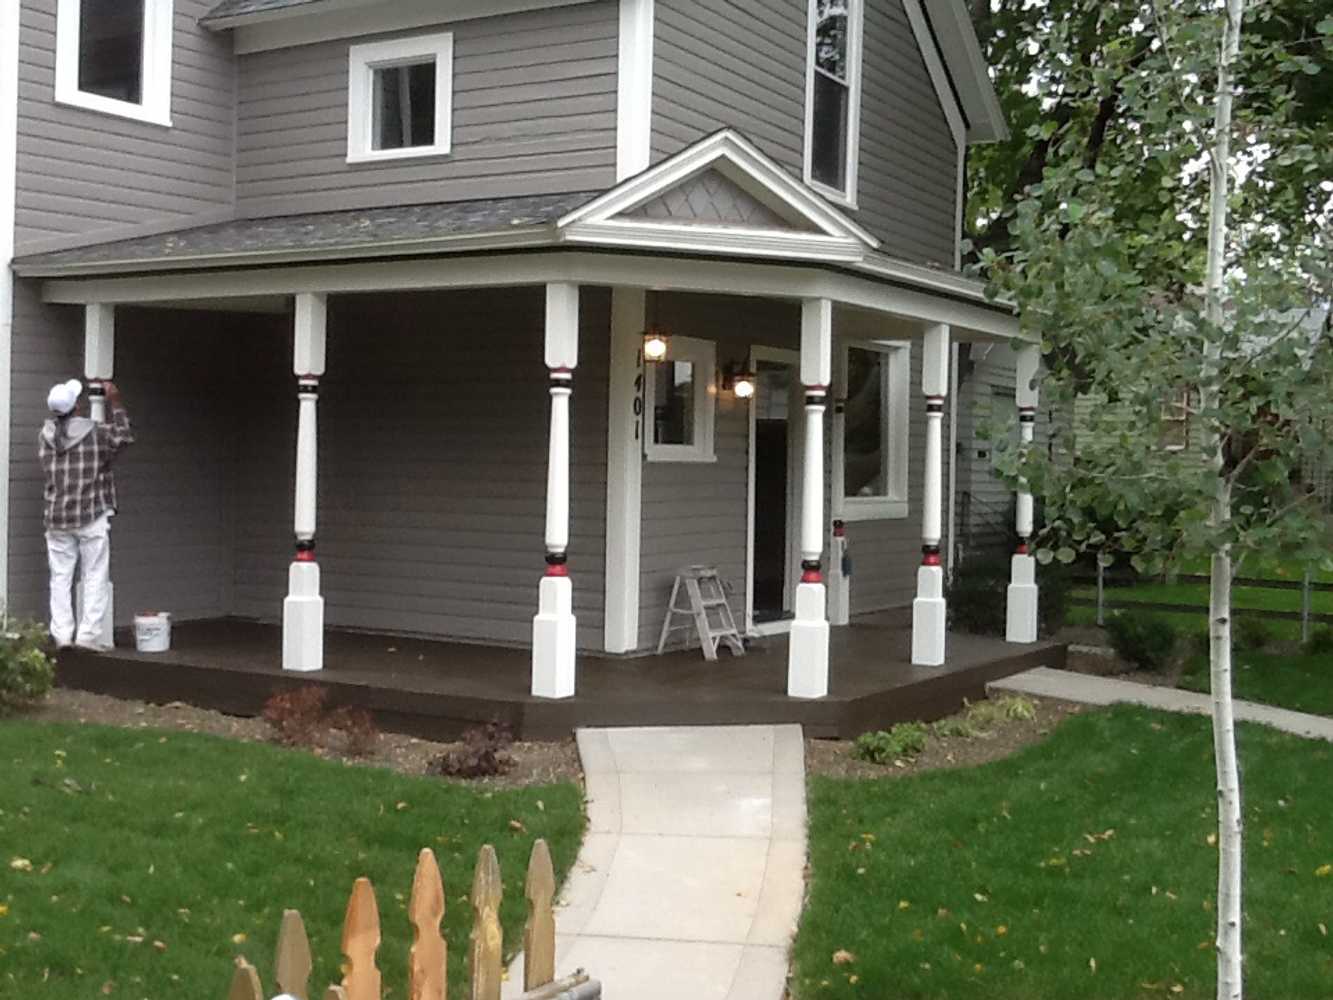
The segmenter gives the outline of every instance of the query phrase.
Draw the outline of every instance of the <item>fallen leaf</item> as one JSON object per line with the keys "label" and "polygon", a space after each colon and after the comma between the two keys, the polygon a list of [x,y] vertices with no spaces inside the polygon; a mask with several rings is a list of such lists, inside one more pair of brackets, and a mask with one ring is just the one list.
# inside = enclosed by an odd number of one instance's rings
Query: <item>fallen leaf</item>
{"label": "fallen leaf", "polygon": [[241,932],[233,935],[231,939],[233,943],[238,945],[244,943],[247,939],[247,934]]}
{"label": "fallen leaf", "polygon": [[1315,869],[1314,873],[1316,877],[1326,877],[1333,873],[1333,864],[1324,864]]}
{"label": "fallen leaf", "polygon": [[525,831],[525,826],[519,819],[511,819],[508,824],[509,828],[513,831],[521,833]]}
{"label": "fallen leaf", "polygon": [[1097,970],[1097,963],[1095,957],[1089,959],[1089,967],[1092,974],[1096,974]]}
{"label": "fallen leaf", "polygon": [[832,954],[832,963],[839,966],[850,964],[855,962],[856,958],[854,954],[844,949],[840,949]]}
{"label": "fallen leaf", "polygon": [[[909,910],[911,905],[909,901],[905,900],[900,900],[898,904],[898,909],[901,911]],[[859,870],[863,871],[864,869]]]}
{"label": "fallen leaf", "polygon": [[21,857],[15,857],[10,862],[9,866],[12,870],[24,872],[30,872],[34,869],[32,863],[29,859]]}
{"label": "fallen leaf", "polygon": [[1008,930],[1006,925],[998,925],[995,932],[997,937],[1002,937],[1007,935],[1007,930]]}

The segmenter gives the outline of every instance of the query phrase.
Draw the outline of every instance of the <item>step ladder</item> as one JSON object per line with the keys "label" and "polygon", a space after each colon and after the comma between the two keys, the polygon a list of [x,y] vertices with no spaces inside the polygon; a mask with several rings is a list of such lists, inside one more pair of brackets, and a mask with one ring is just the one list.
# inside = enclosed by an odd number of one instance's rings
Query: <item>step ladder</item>
{"label": "step ladder", "polygon": [[[727,600],[724,586],[715,567],[698,565],[681,568],[676,575],[656,652],[661,655],[670,632],[694,627],[706,660],[715,662],[720,644],[725,643],[735,656],[744,656],[746,651]],[[677,603],[683,589],[689,605],[681,606]],[[674,623],[677,616],[684,618],[684,622]]]}

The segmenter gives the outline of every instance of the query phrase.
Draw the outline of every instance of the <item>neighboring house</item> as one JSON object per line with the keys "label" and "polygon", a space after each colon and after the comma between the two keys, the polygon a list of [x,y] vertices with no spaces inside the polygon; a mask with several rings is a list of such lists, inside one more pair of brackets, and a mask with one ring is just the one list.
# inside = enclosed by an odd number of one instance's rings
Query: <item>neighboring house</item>
{"label": "neighboring house", "polygon": [[[120,467],[121,504],[113,535],[117,622],[145,608],[169,608],[177,618],[245,617],[284,622],[285,666],[318,669],[325,625],[534,646],[534,693],[556,697],[573,691],[574,650],[632,654],[653,648],[677,567],[716,564],[756,627],[791,631],[791,694],[826,691],[828,618],[918,602],[918,662],[939,662],[944,650],[938,562],[950,491],[945,399],[955,344],[1005,344],[1018,335],[1015,317],[957,271],[965,149],[1005,133],[985,64],[961,0],[628,0],[19,0],[0,7],[0,262],[5,372],[0,437],[11,459],[0,575],[11,612],[41,614],[47,585],[35,443],[47,384],[76,372],[122,384],[139,439]],[[664,360],[643,359],[647,330],[670,334]],[[856,572],[845,579],[839,550],[844,529]],[[735,391],[739,376],[753,376],[755,399]]]}

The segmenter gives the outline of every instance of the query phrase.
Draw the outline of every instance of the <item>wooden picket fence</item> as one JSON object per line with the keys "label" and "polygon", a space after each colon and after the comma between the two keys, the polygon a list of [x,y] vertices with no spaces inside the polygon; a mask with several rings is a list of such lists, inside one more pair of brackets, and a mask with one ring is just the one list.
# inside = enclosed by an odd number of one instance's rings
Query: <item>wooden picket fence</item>
{"label": "wooden picket fence", "polygon": [[[555,878],[548,844],[539,838],[532,848],[525,885],[528,913],[524,931],[524,1000],[598,1000],[601,986],[581,971],[558,981],[555,977]],[[445,912],[444,887],[435,855],[425,848],[419,854],[407,913],[414,935],[408,958],[408,1000],[447,1000],[447,945],[439,928]],[[502,893],[501,873],[494,848],[488,844],[479,850],[470,897],[473,914],[468,956],[469,984],[468,1000],[500,1000],[504,972],[502,931],[499,915]],[[380,971],[376,965],[376,953],[382,941],[378,908],[372,883],[363,877],[356,880],[347,905],[341,941],[343,980],[327,988],[322,1000],[382,1000]],[[301,1000],[310,1000],[311,948],[300,912],[286,909],[280,927],[273,974],[280,995]],[[241,956],[236,966],[227,1000],[266,1000],[257,969]]]}

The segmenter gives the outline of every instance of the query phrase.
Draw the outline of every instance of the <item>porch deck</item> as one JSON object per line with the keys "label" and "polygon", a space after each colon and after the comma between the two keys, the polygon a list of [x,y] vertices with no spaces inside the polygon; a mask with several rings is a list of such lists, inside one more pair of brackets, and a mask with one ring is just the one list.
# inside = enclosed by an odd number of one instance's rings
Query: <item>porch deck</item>
{"label": "porch deck", "polygon": [[830,695],[810,702],[786,697],[786,636],[761,640],[746,657],[707,663],[696,649],[628,659],[580,655],[577,697],[558,702],[531,698],[529,651],[340,631],[326,633],[325,670],[309,676],[282,674],[280,627],[233,619],[175,625],[172,650],[164,654],[138,654],[127,636],[117,640],[125,645],[105,655],[70,650],[59,656],[58,679],[63,686],[160,703],[179,700],[237,715],[256,715],[273,692],[304,682],[327,686],[333,703],[352,703],[372,710],[382,728],[445,739],[469,725],[496,719],[509,723],[519,738],[533,740],[566,738],[575,727],[694,724],[801,723],[809,736],[846,738],[899,721],[939,718],[957,709],[965,698],[981,698],[987,682],[1037,666],[1062,667],[1066,647],[1048,642],[1019,647],[996,639],[951,634],[948,663],[937,669],[910,665],[910,630],[901,614],[879,614],[832,630]]}

